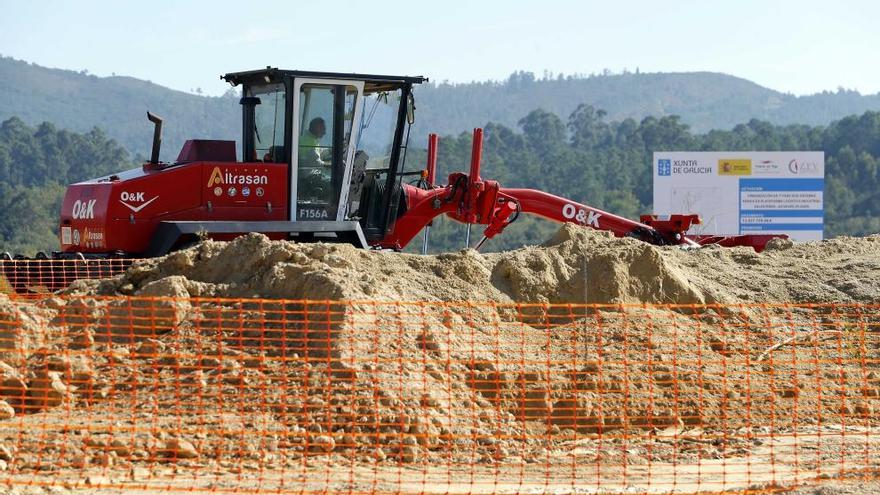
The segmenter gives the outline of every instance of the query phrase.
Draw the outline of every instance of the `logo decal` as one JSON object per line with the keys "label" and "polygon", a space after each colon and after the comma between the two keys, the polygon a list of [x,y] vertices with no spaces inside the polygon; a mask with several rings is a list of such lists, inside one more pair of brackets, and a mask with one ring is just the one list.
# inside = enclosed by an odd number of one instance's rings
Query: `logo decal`
{"label": "logo decal", "polygon": [[562,210],[562,214],[565,219],[574,220],[578,223],[600,229],[599,220],[602,214],[591,210],[579,209],[573,204],[565,204]]}
{"label": "logo decal", "polygon": [[224,183],[222,175],[219,167],[215,167],[212,172],[208,182],[207,187],[211,187],[216,185],[220,185]]}
{"label": "logo decal", "polygon": [[227,171],[223,173],[219,167],[214,167],[210,176],[206,187],[210,188],[219,185],[268,185],[268,175],[234,173]]}
{"label": "logo decal", "polygon": [[657,176],[690,175],[711,174],[713,170],[712,166],[701,165],[700,161],[693,159],[657,159]]}
{"label": "logo decal", "polygon": [[221,187],[218,186],[214,188],[214,192],[215,196],[221,196],[223,191]]}
{"label": "logo decal", "polygon": [[789,171],[793,174],[810,173],[818,173],[818,166],[816,163],[808,162],[800,162],[794,159],[789,162],[788,167]]}
{"label": "logo decal", "polygon": [[126,203],[126,201],[136,202],[140,202],[144,201],[144,192],[132,193],[123,192],[120,196],[120,202],[134,213],[137,213],[144,209],[147,206],[159,198],[159,195],[149,200],[138,206],[134,206],[130,204]]}
{"label": "logo decal", "polygon": [[658,176],[671,176],[672,173],[671,168],[671,159],[658,159]]}
{"label": "logo decal", "polygon": [[97,200],[93,199],[91,200],[85,200],[87,201],[78,200],[73,204],[72,211],[72,215],[74,219],[94,219],[94,207]]}
{"label": "logo decal", "polygon": [[778,174],[781,170],[780,165],[775,162],[771,160],[762,160],[753,164],[754,172],[758,174]]}
{"label": "logo decal", "polygon": [[722,159],[718,161],[718,175],[737,175],[739,176],[752,174],[752,163],[750,159]]}
{"label": "logo decal", "polygon": [[242,196],[247,197],[250,195],[250,188],[246,186],[241,189]]}
{"label": "logo decal", "polygon": [[256,189],[256,194],[258,197],[262,197],[264,195],[264,191],[263,188],[259,187],[257,188]]}
{"label": "logo decal", "polygon": [[83,232],[82,237],[83,244],[88,248],[98,248],[103,247],[104,243],[104,235],[103,231],[88,230],[90,228],[86,228]]}

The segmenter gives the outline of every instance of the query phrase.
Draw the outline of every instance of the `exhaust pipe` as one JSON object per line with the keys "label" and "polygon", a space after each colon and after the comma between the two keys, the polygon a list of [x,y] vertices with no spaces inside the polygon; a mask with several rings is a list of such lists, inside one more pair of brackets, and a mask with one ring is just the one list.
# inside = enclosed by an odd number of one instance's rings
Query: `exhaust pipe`
{"label": "exhaust pipe", "polygon": [[148,120],[154,123],[154,131],[150,164],[156,165],[159,164],[159,157],[161,145],[161,139],[163,119],[160,117],[148,111],[147,116]]}

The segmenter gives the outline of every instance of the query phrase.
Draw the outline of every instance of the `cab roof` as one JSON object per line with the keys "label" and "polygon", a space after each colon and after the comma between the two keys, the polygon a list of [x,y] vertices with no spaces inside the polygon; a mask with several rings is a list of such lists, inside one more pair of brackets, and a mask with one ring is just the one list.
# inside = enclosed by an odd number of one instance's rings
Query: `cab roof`
{"label": "cab roof", "polygon": [[358,80],[366,82],[367,92],[394,90],[409,85],[426,83],[429,79],[422,76],[401,76],[366,74],[287,70],[270,67],[266,67],[265,69],[228,73],[220,77],[234,86],[241,84],[280,82],[284,79],[291,78],[340,79],[347,80]]}

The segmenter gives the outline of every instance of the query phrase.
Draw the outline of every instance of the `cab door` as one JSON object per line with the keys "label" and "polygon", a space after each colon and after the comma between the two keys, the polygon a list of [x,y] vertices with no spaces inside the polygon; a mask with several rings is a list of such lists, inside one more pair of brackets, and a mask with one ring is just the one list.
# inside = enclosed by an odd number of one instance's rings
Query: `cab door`
{"label": "cab door", "polygon": [[364,81],[322,79],[304,79],[296,78],[293,82],[293,96],[290,192],[291,197],[289,217],[291,221],[343,221],[347,215],[348,195],[359,128],[353,124],[360,121],[362,109]]}

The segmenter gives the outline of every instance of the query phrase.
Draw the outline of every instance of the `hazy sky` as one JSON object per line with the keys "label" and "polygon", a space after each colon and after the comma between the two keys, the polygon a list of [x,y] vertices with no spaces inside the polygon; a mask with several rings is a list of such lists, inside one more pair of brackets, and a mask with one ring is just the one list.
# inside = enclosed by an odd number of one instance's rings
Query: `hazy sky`
{"label": "hazy sky", "polygon": [[736,75],[780,91],[803,94],[842,87],[872,94],[880,91],[880,28],[880,1],[749,0],[729,1],[554,1],[481,0],[477,1],[304,1],[270,2],[248,1],[100,1],[0,0],[0,54],[51,67],[87,71],[97,75],[129,75],[185,91],[199,87],[209,94],[221,94],[228,86],[217,79],[221,73],[271,66],[294,69],[425,75],[436,81],[466,82],[474,80],[503,79],[516,70],[570,74],[639,69],[644,72],[715,71]]}

